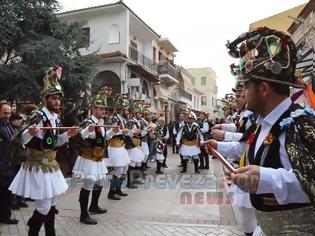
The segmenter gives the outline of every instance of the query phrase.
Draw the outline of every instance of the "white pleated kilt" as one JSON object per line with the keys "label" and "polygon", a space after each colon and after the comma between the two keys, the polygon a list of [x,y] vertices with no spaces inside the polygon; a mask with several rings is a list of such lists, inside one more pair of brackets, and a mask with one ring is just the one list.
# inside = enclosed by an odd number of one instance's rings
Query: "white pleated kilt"
{"label": "white pleated kilt", "polygon": [[145,156],[148,156],[150,152],[149,151],[149,147],[147,143],[145,142],[141,142],[141,147],[142,151]]}
{"label": "white pleated kilt", "polygon": [[136,162],[141,162],[143,161],[145,157],[141,149],[142,148],[138,148],[137,147],[127,150],[131,161],[135,162],[138,163]]}
{"label": "white pleated kilt", "polygon": [[101,179],[106,179],[106,175],[108,172],[105,161],[105,159],[102,159],[104,160],[98,162],[91,160],[86,159],[80,156],[78,156],[74,166],[73,169],[73,174],[76,178],[85,179],[91,179],[94,181],[103,180]]}
{"label": "white pleated kilt", "polygon": [[238,207],[252,208],[252,205],[250,199],[249,193],[247,193],[242,190],[236,185],[233,184],[230,188],[229,187],[228,193],[232,198],[232,205]]}
{"label": "white pleated kilt", "polygon": [[130,160],[129,155],[127,151],[124,147],[117,147],[119,148],[113,147],[108,147],[108,157],[106,160],[106,165],[112,167],[122,167],[126,166],[130,164]]}
{"label": "white pleated kilt", "polygon": [[180,148],[181,149],[179,151],[181,155],[186,156],[192,156],[199,155],[201,153],[200,148],[201,147],[195,146],[188,146],[183,144]]}
{"label": "white pleated kilt", "polygon": [[161,154],[157,153],[156,156],[156,160],[161,161],[163,161],[165,158],[163,154]]}
{"label": "white pleated kilt", "polygon": [[40,168],[37,172],[34,166],[31,171],[24,169],[21,167],[19,171],[10,185],[9,189],[12,193],[26,198],[30,198],[36,200],[38,200],[55,197],[61,194],[65,193],[68,188],[68,186],[63,175],[60,170],[54,172],[50,172],[44,173]]}

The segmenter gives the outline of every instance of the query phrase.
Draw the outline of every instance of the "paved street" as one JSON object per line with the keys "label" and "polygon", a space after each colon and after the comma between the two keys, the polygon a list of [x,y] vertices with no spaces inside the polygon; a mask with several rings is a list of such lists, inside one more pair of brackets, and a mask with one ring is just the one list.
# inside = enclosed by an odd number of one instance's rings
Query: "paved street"
{"label": "paved street", "polygon": [[[112,201],[107,199],[107,186],[103,191],[100,201],[100,206],[108,209],[108,214],[92,216],[100,222],[95,226],[87,226],[79,223],[79,208],[78,197],[80,189],[80,184],[70,178],[68,181],[70,187],[67,193],[59,198],[57,205],[59,212],[56,221],[56,229],[58,235],[93,235],[97,234],[110,235],[242,235],[237,226],[233,210],[228,201],[225,195],[225,183],[222,179],[221,164],[216,160],[211,160],[211,168],[208,172],[204,170],[199,176],[193,175],[193,163],[189,165],[188,173],[185,175],[178,175],[179,171],[178,165],[179,161],[178,155],[170,154],[168,160],[169,168],[164,169],[164,175],[154,176],[155,167],[155,163],[149,163],[153,168],[149,169],[147,179],[143,185],[139,185],[137,190],[123,189],[129,196],[124,198],[120,201]],[[15,217],[21,221],[17,226],[0,225],[1,235],[27,235],[27,230],[26,223],[31,214],[34,209],[34,204],[30,202],[30,208],[14,212]],[[44,235],[43,228],[40,235]]]}

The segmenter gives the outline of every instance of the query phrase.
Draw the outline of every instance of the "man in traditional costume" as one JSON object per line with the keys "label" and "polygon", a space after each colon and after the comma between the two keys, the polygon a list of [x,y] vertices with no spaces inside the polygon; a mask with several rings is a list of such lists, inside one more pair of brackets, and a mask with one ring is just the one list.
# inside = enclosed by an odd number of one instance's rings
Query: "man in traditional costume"
{"label": "man in traditional costume", "polygon": [[[315,229],[314,199],[315,195],[315,177],[314,173],[315,163],[315,112],[310,108],[293,104],[289,96],[290,86],[298,88],[305,88],[305,84],[294,75],[297,61],[295,45],[288,34],[265,27],[261,27],[253,31],[243,34],[234,41],[227,44],[230,54],[237,58],[241,58],[241,69],[242,79],[245,85],[247,108],[260,116],[257,128],[248,136],[246,144],[246,160],[247,166],[238,169],[236,174],[232,174],[232,181],[242,189],[250,193],[250,199],[255,211],[258,223],[262,230],[264,235],[314,235]],[[235,144],[234,150],[245,150],[244,143]]]}
{"label": "man in traditional costume", "polygon": [[[56,155],[56,149],[66,143],[70,136],[75,136],[78,132],[77,128],[70,129],[62,134],[59,129],[52,129],[56,127],[61,126],[58,114],[60,106],[60,100],[62,96],[62,89],[58,82],[61,76],[61,67],[55,66],[54,68],[50,68],[47,74],[44,78],[44,85],[42,93],[43,101],[43,105],[40,109],[35,111],[34,116],[29,120],[27,128],[22,133],[20,137],[22,144],[26,146],[26,155],[27,159],[22,165],[11,185],[9,189],[14,194],[35,200],[36,208],[32,216],[27,223],[29,227],[29,235],[33,236],[38,234],[44,222],[46,235],[55,235],[55,230],[54,226],[55,216],[58,212],[56,208],[56,197],[66,191],[68,186],[59,168],[59,164],[55,161]],[[47,130],[42,129],[47,127]]]}
{"label": "man in traditional costume", "polygon": [[[238,152],[236,152],[232,149],[234,142],[237,142],[246,140],[246,133],[250,132],[250,129],[256,128],[254,117],[252,112],[246,110],[243,112],[239,112],[240,116],[236,124],[225,124],[215,125],[215,126],[211,133],[214,139],[220,142],[211,141],[217,148],[218,151],[226,158],[232,162],[233,160],[233,165],[244,167],[244,160],[240,161],[241,157]],[[228,194],[232,199],[232,204],[233,208],[238,214],[237,220],[239,224],[241,229],[244,231],[245,235],[249,236],[253,234],[257,227],[257,221],[250,200],[249,194],[240,189],[237,185],[232,184],[228,190]],[[231,89],[236,93],[236,101],[238,109],[242,110],[245,105],[245,96],[243,100],[244,86],[237,80],[235,88]],[[227,169],[223,167],[224,172],[228,175],[227,177],[230,181],[230,173]],[[228,131],[227,126],[231,129]],[[231,184],[229,180],[229,185]]]}
{"label": "man in traditional costume", "polygon": [[200,173],[198,169],[199,158],[200,150],[200,142],[204,141],[203,135],[198,124],[193,121],[197,119],[196,118],[195,114],[191,112],[187,115],[187,121],[183,127],[180,130],[176,138],[176,143],[178,147],[180,147],[179,153],[183,156],[183,169],[180,173],[186,173],[187,171],[187,166],[188,160],[192,159],[194,163],[195,173]]}
{"label": "man in traditional costume", "polygon": [[132,116],[128,121],[128,127],[131,131],[131,142],[128,146],[127,148],[131,162],[129,166],[138,170],[141,166],[145,158],[145,156],[142,150],[142,144],[143,146],[142,138],[146,136],[147,132],[145,128],[145,124],[141,118],[142,118],[142,103],[139,101],[134,101],[132,105],[130,111],[131,109]]}
{"label": "man in traditional costume", "polygon": [[143,183],[143,179],[139,182],[134,179],[134,175],[137,171],[137,176],[141,167],[142,163],[145,157],[143,153],[142,148],[141,136],[146,134],[146,131],[144,129],[144,122],[140,119],[142,115],[141,110],[141,102],[137,101],[132,101],[130,108],[128,119],[126,125],[129,130],[129,135],[125,136],[125,140],[126,148],[128,152],[130,160],[129,168],[127,174],[127,187],[132,189],[137,187],[134,183]]}
{"label": "man in traditional costume", "polygon": [[157,166],[156,170],[156,174],[163,174],[163,171],[162,173],[161,169],[165,160],[165,150],[167,147],[167,142],[169,138],[169,130],[167,126],[165,124],[165,120],[163,117],[159,117],[158,120],[158,122],[155,131],[155,136],[156,138],[154,142],[155,142],[155,146],[154,144],[155,149],[155,153],[154,158],[156,161]]}
{"label": "man in traditional costume", "polygon": [[[211,137],[218,141],[240,141],[246,129],[248,129],[251,125],[255,124],[256,118],[252,112],[247,109],[246,110],[245,94],[244,87],[236,77],[237,80],[234,88],[232,89],[235,94],[235,99],[237,110],[236,120],[235,123],[231,123],[217,124],[212,128],[211,133]],[[238,71],[234,73],[239,73]],[[236,105],[231,105],[234,106]]]}
{"label": "man in traditional costume", "polygon": [[121,188],[122,184],[126,177],[130,160],[128,153],[125,147],[125,137],[129,135],[131,131],[127,127],[127,120],[129,106],[129,102],[128,98],[124,95],[118,95],[115,100],[115,110],[113,115],[111,124],[115,125],[120,127],[120,131],[114,135],[108,141],[108,161],[107,166],[113,167],[113,171],[112,178],[110,181],[110,187],[108,195],[108,198],[112,200],[121,200],[120,196],[127,196],[127,194],[122,192]]}
{"label": "man in traditional costume", "polygon": [[[103,87],[99,92],[92,100],[92,116],[85,121],[87,127],[81,130],[81,136],[83,140],[82,150],[76,161],[73,170],[75,176],[84,180],[83,185],[81,189],[79,198],[81,214],[80,217],[80,222],[87,224],[97,224],[96,220],[90,217],[88,211],[95,214],[102,214],[108,211],[99,207],[98,203],[106,177],[107,172],[108,172],[104,158],[105,152],[105,141],[110,138],[116,133],[118,132],[118,128],[109,129],[107,132],[104,125],[105,110],[107,106],[107,101],[108,91],[107,87]],[[90,191],[92,191],[92,201],[88,210],[88,205]]]}
{"label": "man in traditional costume", "polygon": [[142,114],[140,119],[142,123],[144,128],[143,128],[145,132],[142,132],[141,135],[141,145],[142,151],[145,157],[141,167],[143,171],[149,168],[151,168],[147,165],[149,154],[150,156],[149,143],[148,145],[149,141],[151,128],[147,125],[149,125],[149,120],[148,122],[147,117],[151,115],[151,112],[147,109],[147,105],[145,103],[142,107]]}

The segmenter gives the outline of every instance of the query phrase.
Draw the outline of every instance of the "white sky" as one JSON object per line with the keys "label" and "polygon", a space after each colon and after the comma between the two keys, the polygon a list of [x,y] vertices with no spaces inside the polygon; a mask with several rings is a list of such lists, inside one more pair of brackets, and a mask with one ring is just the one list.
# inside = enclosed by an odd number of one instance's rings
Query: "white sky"
{"label": "white sky", "polygon": [[[218,98],[223,97],[226,93],[230,92],[235,82],[233,76],[230,74],[229,65],[235,61],[227,54],[227,50],[225,44],[227,40],[232,41],[239,35],[249,29],[249,24],[307,2],[307,0],[204,0],[124,0],[125,3],[143,20],[159,34],[163,37],[168,37],[179,51],[175,59],[175,63],[181,65],[186,68],[199,67],[210,67],[217,73]],[[117,2],[117,0],[59,0],[63,11],[71,10]]]}

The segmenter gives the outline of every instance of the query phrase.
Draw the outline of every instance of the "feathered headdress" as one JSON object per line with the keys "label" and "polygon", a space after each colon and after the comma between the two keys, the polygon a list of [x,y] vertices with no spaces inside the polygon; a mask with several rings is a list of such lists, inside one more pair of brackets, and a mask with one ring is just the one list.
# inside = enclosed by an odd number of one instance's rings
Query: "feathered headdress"
{"label": "feathered headdress", "polygon": [[58,65],[54,65],[56,66],[49,68],[44,78],[43,79],[43,88],[41,92],[42,97],[44,98],[51,95],[56,94],[60,94],[62,97],[63,95],[62,88],[60,84],[59,85],[59,80],[61,77],[62,72],[62,68]]}

